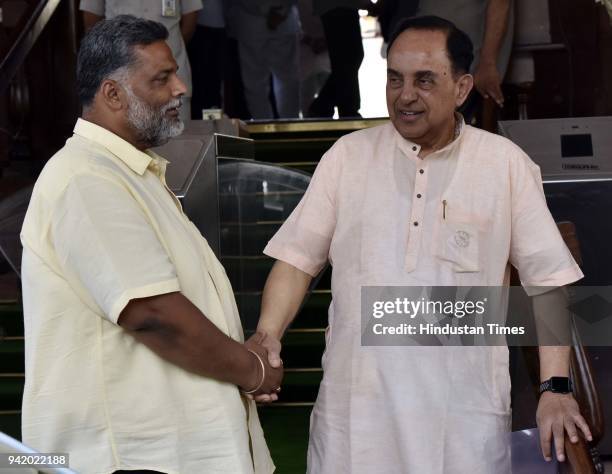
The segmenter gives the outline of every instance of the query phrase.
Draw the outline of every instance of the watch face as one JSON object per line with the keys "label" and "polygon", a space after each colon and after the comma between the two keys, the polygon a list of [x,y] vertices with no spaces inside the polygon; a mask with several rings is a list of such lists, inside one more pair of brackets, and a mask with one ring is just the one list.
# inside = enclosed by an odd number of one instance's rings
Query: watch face
{"label": "watch face", "polygon": [[551,377],[550,382],[551,391],[555,393],[567,393],[571,392],[571,384],[569,378],[563,377]]}

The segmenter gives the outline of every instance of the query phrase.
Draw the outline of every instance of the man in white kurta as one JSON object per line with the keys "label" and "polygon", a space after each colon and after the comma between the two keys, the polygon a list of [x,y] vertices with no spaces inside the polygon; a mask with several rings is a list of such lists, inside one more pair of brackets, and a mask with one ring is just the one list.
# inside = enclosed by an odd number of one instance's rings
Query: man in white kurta
{"label": "man in white kurta", "polygon": [[[506,435],[510,426],[510,387],[507,347],[369,347],[361,345],[361,286],[501,286],[508,283],[509,263],[518,268],[524,286],[561,286],[580,279],[582,274],[563,241],[546,206],[538,167],[513,142],[467,125],[450,109],[450,137],[437,147],[418,136],[413,140],[405,138],[425,121],[433,122],[439,106],[435,94],[448,70],[436,68],[432,41],[439,41],[438,32],[426,30],[406,31],[396,52],[389,55],[388,99],[392,123],[352,133],[339,139],[321,160],[303,199],[265,249],[266,254],[309,276],[315,276],[329,262],[332,266],[332,296],[323,362],[324,375],[312,414],[307,470],[313,474],[343,473],[428,474],[508,472],[508,446]],[[289,324],[275,310],[282,298],[280,291],[290,292],[289,285],[308,287],[283,266],[273,269],[266,286],[259,331],[279,335]],[[450,89],[460,103],[469,91],[467,75]],[[401,89],[401,98],[390,100],[394,89]],[[462,231],[463,240],[453,238]]]}

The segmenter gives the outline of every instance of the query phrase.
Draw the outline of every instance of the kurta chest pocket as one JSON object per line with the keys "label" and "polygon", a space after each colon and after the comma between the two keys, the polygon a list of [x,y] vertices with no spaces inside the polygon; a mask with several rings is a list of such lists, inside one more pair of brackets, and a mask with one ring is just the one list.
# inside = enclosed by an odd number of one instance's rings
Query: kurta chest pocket
{"label": "kurta chest pocket", "polygon": [[432,252],[435,257],[451,264],[454,271],[459,272],[481,272],[481,258],[487,226],[486,221],[475,214],[467,212],[460,212],[455,209],[453,215],[449,212],[443,217],[441,216],[434,226],[432,246]]}

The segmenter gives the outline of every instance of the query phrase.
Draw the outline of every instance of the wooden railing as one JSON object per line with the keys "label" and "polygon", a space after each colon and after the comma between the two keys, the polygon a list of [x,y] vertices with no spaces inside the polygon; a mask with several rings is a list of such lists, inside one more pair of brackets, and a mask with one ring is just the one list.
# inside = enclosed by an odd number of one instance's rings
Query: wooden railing
{"label": "wooden railing", "polygon": [[8,51],[1,60],[0,67],[0,95],[4,92],[18,71],[23,62],[58,6],[62,0],[40,0],[38,4],[35,6],[31,15],[27,20],[24,26],[17,35],[12,45]]}

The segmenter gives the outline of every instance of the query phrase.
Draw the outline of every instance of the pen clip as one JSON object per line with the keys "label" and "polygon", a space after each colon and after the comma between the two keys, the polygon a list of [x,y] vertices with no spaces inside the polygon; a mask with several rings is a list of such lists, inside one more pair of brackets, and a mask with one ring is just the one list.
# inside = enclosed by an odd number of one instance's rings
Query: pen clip
{"label": "pen clip", "polygon": [[443,207],[443,219],[446,219],[446,211],[447,201],[445,200],[442,201]]}

